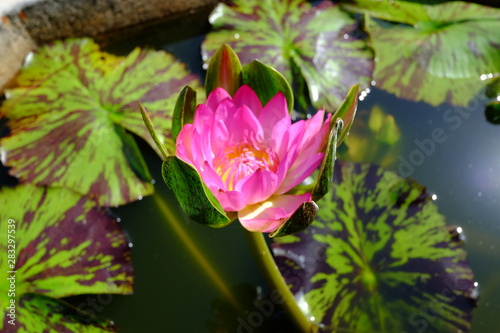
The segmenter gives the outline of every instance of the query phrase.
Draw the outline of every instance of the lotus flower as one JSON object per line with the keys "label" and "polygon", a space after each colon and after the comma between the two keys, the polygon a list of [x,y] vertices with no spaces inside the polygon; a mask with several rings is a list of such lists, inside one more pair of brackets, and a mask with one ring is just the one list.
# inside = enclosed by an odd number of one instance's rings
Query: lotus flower
{"label": "lotus flower", "polygon": [[246,84],[238,89],[233,98],[223,88],[216,88],[210,94],[205,104],[198,105],[192,124],[186,124],[179,133],[176,144],[176,156],[195,167],[200,174],[202,179],[219,201],[226,212],[236,212],[241,224],[250,231],[273,232],[304,203],[312,200],[311,193],[295,194],[286,194],[316,170],[324,157],[323,152],[330,128],[330,113],[324,122],[325,110],[320,110],[312,118],[292,123],[288,112],[286,99],[282,93],[278,93],[263,107],[256,93]]}

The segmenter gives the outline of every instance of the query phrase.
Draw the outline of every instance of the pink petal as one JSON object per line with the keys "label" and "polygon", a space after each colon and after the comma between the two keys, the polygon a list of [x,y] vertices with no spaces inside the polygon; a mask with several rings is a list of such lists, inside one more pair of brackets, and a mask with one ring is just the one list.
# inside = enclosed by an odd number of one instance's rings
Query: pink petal
{"label": "pink petal", "polygon": [[247,106],[243,105],[237,110],[235,115],[228,127],[228,130],[234,142],[242,142],[245,140],[251,139],[261,141],[263,140],[263,130],[261,125],[257,118],[254,114]]}
{"label": "pink petal", "polygon": [[187,163],[194,165],[194,159],[192,153],[191,147],[193,146],[192,142],[193,138],[193,135],[195,131],[195,127],[191,124],[186,124],[181,130],[178,135],[176,142],[176,155],[181,159]]}
{"label": "pink petal", "polygon": [[237,91],[234,96],[233,100],[236,107],[240,107],[244,105],[251,109],[255,116],[259,118],[262,108],[262,104],[259,99],[255,92],[247,85],[242,85]]}
{"label": "pink petal", "polygon": [[221,178],[215,171],[211,165],[207,162],[206,161],[201,169],[202,170],[198,170],[204,183],[210,188],[214,188],[225,190],[225,186]]}
{"label": "pink petal", "polygon": [[287,174],[285,178],[276,193],[280,194],[285,193],[302,182],[316,170],[322,162],[324,154],[322,153],[318,153],[311,156],[301,164],[294,165],[293,167],[289,169]]}
{"label": "pink petal", "polygon": [[204,129],[208,122],[212,122],[214,117],[214,113],[210,108],[203,104],[199,104],[196,110],[196,112],[194,118],[193,125],[195,126],[198,133],[202,133]]}
{"label": "pink petal", "polygon": [[312,197],[310,193],[306,193],[301,195],[281,195],[273,196],[266,201],[254,205],[250,205],[239,211],[238,212],[238,217],[242,225],[248,230],[262,232],[273,232],[305,202],[310,201]]}
{"label": "pink petal", "polygon": [[287,152],[290,138],[291,119],[285,118],[277,122],[272,129],[270,138],[268,142],[269,147],[276,153],[280,161],[284,159]]}
{"label": "pink petal", "polygon": [[263,128],[265,133],[271,134],[272,130],[277,122],[287,117],[289,123],[291,123],[291,119],[288,113],[287,104],[286,100],[283,93],[279,92],[270,100],[262,110],[258,118]]}
{"label": "pink petal", "polygon": [[222,101],[227,99],[231,100],[231,98],[229,94],[222,88],[215,88],[209,95],[205,104],[211,109],[214,111],[216,110],[218,106]]}
{"label": "pink petal", "polygon": [[330,130],[330,126],[331,114],[328,114],[326,121],[323,124],[324,110],[319,110],[312,118],[305,121],[305,132],[302,141],[300,151],[303,151],[312,153],[319,152],[324,146],[327,142]]}
{"label": "pink petal", "polygon": [[234,191],[225,191],[221,189],[214,187],[209,188],[216,197],[222,206],[225,211],[239,211],[245,207],[245,203],[242,196],[240,192]]}
{"label": "pink petal", "polygon": [[241,192],[244,198],[246,205],[251,205],[263,201],[267,199],[275,192],[278,187],[278,176],[272,172],[262,169],[257,169],[250,177],[246,177],[242,183],[240,180],[234,190]]}

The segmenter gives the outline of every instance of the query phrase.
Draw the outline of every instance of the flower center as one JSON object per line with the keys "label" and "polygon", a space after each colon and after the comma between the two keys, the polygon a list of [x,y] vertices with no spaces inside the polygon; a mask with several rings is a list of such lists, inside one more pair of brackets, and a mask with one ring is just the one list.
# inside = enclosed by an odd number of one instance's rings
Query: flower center
{"label": "flower center", "polygon": [[228,147],[216,155],[213,161],[213,165],[215,170],[221,177],[226,186],[229,191],[234,190],[234,186],[238,181],[259,169],[265,169],[273,172],[277,172],[279,162],[275,152],[261,144],[244,141]]}

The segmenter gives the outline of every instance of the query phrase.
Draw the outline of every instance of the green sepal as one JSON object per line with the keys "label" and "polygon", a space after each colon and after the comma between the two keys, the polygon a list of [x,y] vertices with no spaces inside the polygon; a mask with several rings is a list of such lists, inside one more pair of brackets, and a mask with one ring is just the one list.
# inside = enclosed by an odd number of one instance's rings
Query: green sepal
{"label": "green sepal", "polygon": [[143,120],[153,140],[157,146],[159,150],[162,155],[164,160],[166,160],[169,155],[170,157],[170,155],[160,138],[157,134],[149,116],[148,115],[146,110],[140,102],[138,102],[138,103]]}
{"label": "green sepal", "polygon": [[139,178],[144,181],[151,181],[152,178],[146,163],[136,142],[132,135],[130,134],[122,127],[120,125],[114,124],[115,133],[119,136],[122,142],[122,150],[130,167]]}
{"label": "green sepal", "polygon": [[222,227],[232,222],[230,218],[225,213],[221,205],[213,194],[207,187],[202,180],[198,172],[194,167],[175,156],[170,156],[163,162],[162,169],[162,175],[166,184],[174,194],[185,214],[198,223],[207,225],[213,227]]}
{"label": "green sepal", "polygon": [[315,218],[319,210],[317,205],[314,201],[310,201],[304,203],[293,213],[291,217],[286,220],[277,230],[269,234],[269,237],[273,238],[276,237],[281,237],[297,233],[304,230],[311,225]]}
{"label": "green sepal", "polygon": [[339,118],[343,120],[343,125],[342,130],[338,138],[337,147],[340,145],[348,134],[354,120],[357,108],[358,103],[359,89],[359,83],[351,87],[345,98],[340,106],[337,110],[332,116],[331,129],[333,129],[336,125],[335,119]]}
{"label": "green sepal", "polygon": [[488,122],[493,123],[491,124],[499,125],[500,123],[500,103],[498,102],[492,102],[488,104],[487,104],[485,108],[485,116]]}
{"label": "green sepal", "polygon": [[227,91],[232,97],[242,84],[242,66],[236,53],[228,45],[224,44],[214,53],[211,59],[207,70],[205,83],[206,93],[207,96],[216,88],[220,87]]}
{"label": "green sepal", "polygon": [[343,121],[341,118],[337,118],[332,129],[331,130],[329,135],[327,147],[320,169],[314,188],[311,194],[314,201],[317,201],[324,197],[329,191],[331,187],[334,171],[334,167],[336,156],[336,149],[338,145],[338,139],[343,129]]}
{"label": "green sepal", "polygon": [[174,109],[172,123],[172,137],[175,142],[178,135],[184,125],[193,122],[196,109],[196,91],[189,86],[185,86],[178,97]]}
{"label": "green sepal", "polygon": [[293,103],[294,103],[292,90],[288,82],[281,73],[280,73],[273,68],[263,64],[256,60],[255,60],[243,67],[243,83],[248,85],[252,88],[259,98],[262,104],[266,105],[278,92],[282,92],[287,102],[289,112],[293,111]]}

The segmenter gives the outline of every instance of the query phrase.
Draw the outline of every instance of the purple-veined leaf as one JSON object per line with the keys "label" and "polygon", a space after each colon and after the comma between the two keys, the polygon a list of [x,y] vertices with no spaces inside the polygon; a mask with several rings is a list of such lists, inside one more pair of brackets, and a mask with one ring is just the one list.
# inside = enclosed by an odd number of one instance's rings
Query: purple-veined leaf
{"label": "purple-veined leaf", "polygon": [[20,333],[43,332],[87,333],[117,332],[118,328],[111,322],[81,311],[64,302],[52,298],[37,294],[24,294],[19,300],[16,306],[16,320],[9,324],[10,317],[6,316],[3,322],[2,333]]}
{"label": "purple-veined leaf", "polygon": [[472,272],[465,259],[466,255],[456,234],[452,233],[424,188],[412,181],[401,178],[374,165],[349,163],[337,161],[334,174],[334,185],[331,193],[318,202],[320,209],[315,222],[306,230],[298,234],[276,239],[273,248],[277,263],[298,302],[312,321],[324,325],[326,331],[379,332],[466,332],[470,327],[471,313],[477,298]]}
{"label": "purple-veined leaf", "polygon": [[[0,268],[2,272],[16,271],[16,299],[27,293],[34,293],[56,298],[82,294],[132,294],[133,277],[129,244],[118,223],[101,208],[97,208],[96,203],[67,189],[57,188],[36,187],[30,184],[9,188],[1,188],[0,195],[0,249],[5,255],[0,257]],[[2,281],[0,291],[0,312],[4,315],[9,301],[7,290],[8,284]],[[15,259],[7,258],[8,250],[15,250]]]}
{"label": "purple-veined leaf", "polygon": [[124,58],[99,51],[99,46],[89,39],[71,39],[63,42],[58,41],[39,49],[17,79],[18,87],[7,91],[7,98],[0,111],[8,120],[10,135],[1,139],[0,148],[2,163],[11,167],[10,173],[25,182],[70,188],[79,193],[91,196],[102,206],[115,206],[132,201],[153,191],[148,170],[134,140],[128,132],[135,133],[156,148],[143,122],[136,102],[140,100],[149,111],[164,145],[173,151],[175,146],[171,136],[172,115],[178,93],[187,84],[201,91],[199,81],[170,55],[162,51],[149,51],[136,49]]}
{"label": "purple-veined leaf", "polygon": [[[379,1],[362,1],[360,12],[397,22],[397,23],[382,22],[368,16],[366,20],[366,28],[370,36],[377,60],[373,76],[377,86],[402,98],[417,101],[424,101],[434,106],[446,102],[458,105],[467,105],[485,85],[482,76],[500,71],[500,10],[494,8],[458,1],[454,1],[433,5],[422,5],[400,1],[385,4],[387,8],[386,15],[380,15]],[[420,10],[415,10],[416,5]]]}
{"label": "purple-veined leaf", "polygon": [[301,0],[285,0],[243,1],[234,1],[234,7],[219,3],[209,19],[216,31],[209,33],[202,46],[203,58],[207,61],[219,46],[224,43],[229,44],[235,51],[244,65],[256,59],[282,73],[289,82],[297,83],[297,76],[292,75],[292,63],[298,67],[309,88],[309,96],[313,104],[318,108],[326,107],[331,110],[336,110],[343,100],[352,85],[359,83],[365,88],[370,84],[372,71],[372,53],[362,37],[355,20],[336,6],[327,1],[322,2],[318,7],[312,7],[308,2]]}

